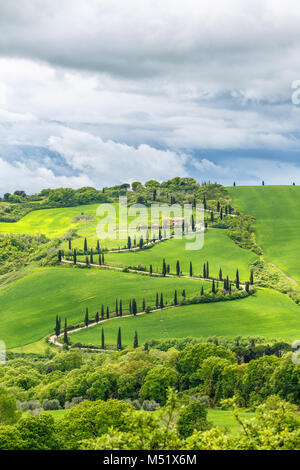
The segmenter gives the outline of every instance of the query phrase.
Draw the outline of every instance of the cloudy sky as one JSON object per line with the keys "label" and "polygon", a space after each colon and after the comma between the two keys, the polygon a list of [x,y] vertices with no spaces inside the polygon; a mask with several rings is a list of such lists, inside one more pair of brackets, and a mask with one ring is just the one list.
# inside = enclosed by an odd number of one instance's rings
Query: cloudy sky
{"label": "cloudy sky", "polygon": [[48,187],[92,185],[96,187],[153,178],[160,180],[180,176],[193,176],[199,181],[210,180],[229,185],[235,180],[239,184],[259,184],[263,178],[269,184],[290,184],[293,180],[300,184],[300,96],[300,2],[294,0],[147,0],[0,0],[0,193],[22,189],[30,193]]}

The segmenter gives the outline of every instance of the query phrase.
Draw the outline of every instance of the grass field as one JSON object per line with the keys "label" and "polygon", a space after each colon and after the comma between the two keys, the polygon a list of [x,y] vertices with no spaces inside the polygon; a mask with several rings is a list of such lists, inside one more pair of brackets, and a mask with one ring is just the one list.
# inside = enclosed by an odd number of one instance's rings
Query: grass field
{"label": "grass field", "polygon": [[[232,411],[228,410],[214,409],[207,409],[207,420],[212,423],[214,427],[227,428],[233,434],[237,434],[241,430],[241,426],[235,419],[233,415]],[[69,410],[62,409],[58,410],[49,410],[41,412],[46,415],[50,415],[56,418],[60,418]],[[240,416],[244,419],[250,419],[254,417],[256,413],[245,411],[241,411]]]}
{"label": "grass field", "polygon": [[249,186],[228,188],[229,193],[232,198],[233,205],[249,215],[253,215],[256,219],[256,233],[257,241],[264,251],[264,256],[266,260],[273,263],[283,270],[286,275],[294,279],[300,284],[300,262],[298,254],[300,250],[300,187],[296,186]]}
{"label": "grass field", "polygon": [[[197,337],[222,336],[232,337],[254,335],[259,335],[271,338],[280,338],[294,340],[299,337],[300,323],[299,307],[290,300],[287,296],[276,291],[265,289],[258,289],[257,294],[248,298],[226,302],[184,306],[134,317],[112,320],[103,324],[107,344],[116,345],[118,327],[121,327],[123,345],[132,345],[134,332],[138,332],[140,345],[153,338],[159,339],[190,336]],[[100,345],[101,333],[102,326],[100,325],[69,335],[72,343],[80,342],[84,344],[91,344]]]}
{"label": "grass field", "polygon": [[[209,229],[204,236],[204,245],[202,249],[198,250],[186,250],[186,239],[171,239],[160,243],[151,249],[134,252],[112,253],[105,254],[105,259],[107,264],[116,265],[129,265],[133,266],[144,265],[149,269],[149,265],[153,264],[153,270],[161,273],[163,258],[165,258],[167,264],[170,264],[170,269],[172,273],[176,273],[176,261],[179,260],[183,274],[188,274],[190,261],[192,261],[194,275],[202,275],[203,271],[203,265],[208,259],[210,267],[210,276],[218,277],[220,266],[224,276],[229,275],[230,279],[235,279],[236,271],[238,267],[241,280],[249,280],[249,271],[248,267],[258,256],[247,250],[242,249],[229,238],[224,230],[216,229]],[[85,258],[81,256],[81,261]]]}
{"label": "grass field", "polygon": [[174,290],[178,289],[178,296],[184,288],[188,296],[200,291],[203,284],[205,289],[211,288],[211,283],[187,279],[167,278],[159,278],[99,269],[83,269],[64,266],[55,268],[37,268],[25,277],[9,285],[0,291],[0,299],[1,311],[0,315],[1,327],[1,338],[5,341],[7,348],[11,348],[28,344],[39,340],[53,331],[56,314],[68,319],[68,323],[83,321],[85,309],[89,307],[90,317],[94,318],[96,311],[100,312],[101,304],[109,307],[111,312],[115,310],[115,301],[116,297],[123,300],[123,309],[124,315],[128,309],[129,299],[136,298],[139,308],[141,308],[142,298],[146,298],[146,304],[154,305],[156,291],[163,292],[165,301],[170,302],[174,297]]}

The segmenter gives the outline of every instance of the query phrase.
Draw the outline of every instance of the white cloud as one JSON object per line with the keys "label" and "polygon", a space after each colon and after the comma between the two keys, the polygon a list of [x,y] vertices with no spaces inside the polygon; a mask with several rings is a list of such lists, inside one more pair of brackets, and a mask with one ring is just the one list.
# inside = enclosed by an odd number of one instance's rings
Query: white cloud
{"label": "white cloud", "polygon": [[51,136],[49,139],[49,148],[61,154],[68,165],[72,167],[75,171],[79,171],[88,176],[94,183],[98,187],[126,181],[154,179],[162,180],[171,178],[180,175],[185,176],[187,172],[185,165],[188,159],[187,155],[166,150],[159,150],[144,144],[136,148],[123,144],[117,143],[111,140],[105,142],[101,139],[85,132],[72,130],[66,128],[62,130],[60,136]]}

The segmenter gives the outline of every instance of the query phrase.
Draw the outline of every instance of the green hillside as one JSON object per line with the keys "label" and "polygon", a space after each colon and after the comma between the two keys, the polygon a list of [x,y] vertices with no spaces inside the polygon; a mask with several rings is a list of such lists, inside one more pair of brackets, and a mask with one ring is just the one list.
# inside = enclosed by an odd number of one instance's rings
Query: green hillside
{"label": "green hillside", "polygon": [[256,235],[258,244],[262,247],[264,254],[266,260],[273,263],[285,272],[286,275],[294,279],[300,284],[300,263],[298,255],[300,251],[300,187],[294,186],[247,186],[227,188],[232,199],[232,204],[247,214],[253,215],[256,219]]}
{"label": "green hillside", "polygon": [[0,291],[0,308],[1,336],[5,341],[8,348],[24,345],[38,340],[53,331],[56,315],[67,317],[69,323],[83,321],[86,307],[89,307],[91,319],[95,316],[96,311],[100,311],[102,303],[114,312],[116,297],[123,300],[124,314],[128,309],[129,299],[136,298],[140,310],[143,297],[147,303],[154,306],[156,292],[163,292],[165,301],[173,301],[175,288],[180,294],[184,288],[187,295],[199,293],[203,284],[206,289],[211,288],[211,283],[187,279],[159,278],[98,269],[83,269],[68,267],[57,267],[55,268],[38,268],[22,279],[14,282]]}
{"label": "green hillside", "polygon": [[[163,259],[165,258],[167,264],[170,264],[170,269],[172,273],[176,273],[176,261],[179,260],[183,274],[188,274],[190,261],[192,261],[193,267],[193,271],[195,275],[202,275],[203,271],[203,264],[208,260],[210,267],[210,275],[217,277],[221,266],[224,275],[229,275],[230,279],[235,279],[236,269],[239,269],[241,280],[249,280],[249,271],[248,266],[258,257],[254,253],[239,247],[228,237],[225,230],[217,229],[209,229],[204,235],[204,244],[202,249],[198,250],[186,250],[186,239],[173,239],[159,243],[154,247],[150,249],[136,252],[110,253],[105,254],[105,259],[107,264],[122,266],[127,265],[133,266],[144,265],[148,268],[151,263],[154,271],[161,272]],[[85,258],[81,256],[81,261]]]}
{"label": "green hillside", "polygon": [[[115,319],[103,323],[106,342],[112,344],[116,344],[118,328],[121,327],[124,345],[132,345],[134,333],[136,330],[141,344],[153,338],[161,339],[166,338],[191,336],[196,337],[221,336],[235,337],[239,335],[245,336],[252,335],[261,335],[266,337],[296,339],[299,335],[300,320],[299,315],[299,308],[285,295],[272,290],[259,289],[257,294],[246,299],[227,302],[185,306],[129,318]],[[72,343],[92,344],[101,345],[101,326],[96,326],[70,335]]]}

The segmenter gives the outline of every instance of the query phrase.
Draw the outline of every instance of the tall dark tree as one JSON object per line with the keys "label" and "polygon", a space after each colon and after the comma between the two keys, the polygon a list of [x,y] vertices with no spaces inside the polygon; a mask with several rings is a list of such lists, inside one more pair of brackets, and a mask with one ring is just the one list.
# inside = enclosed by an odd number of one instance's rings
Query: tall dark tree
{"label": "tall dark tree", "polygon": [[146,303],[145,298],[143,298],[142,307],[142,311],[145,312],[146,307]]}
{"label": "tall dark tree", "polygon": [[68,345],[69,343],[68,335],[67,330],[67,319],[65,318],[64,334],[63,340],[64,344]]}
{"label": "tall dark tree", "polygon": [[191,226],[193,232],[195,230],[195,226],[194,217],[192,213],[191,218]]}
{"label": "tall dark tree", "polygon": [[89,258],[90,257],[86,256],[85,262],[88,267],[89,264]]}
{"label": "tall dark tree", "polygon": [[132,303],[130,299],[129,304],[129,313],[132,314]]}
{"label": "tall dark tree", "polygon": [[90,254],[90,263],[93,264],[93,250],[91,247]]}
{"label": "tall dark tree", "polygon": [[203,271],[203,278],[206,279],[207,278],[206,269],[206,265],[204,262]]}
{"label": "tall dark tree", "polygon": [[193,277],[193,271],[192,262],[190,262],[190,277]]}
{"label": "tall dark tree", "polygon": [[176,306],[178,303],[177,294],[177,290],[175,290],[174,295],[174,305]]}
{"label": "tall dark tree", "polygon": [[159,295],[160,294],[156,293],[156,308],[160,307],[159,306]]}
{"label": "tall dark tree", "polygon": [[118,299],[116,297],[115,311],[117,317],[119,313],[118,304]]}
{"label": "tall dark tree", "polygon": [[253,285],[254,283],[254,275],[253,270],[251,270],[250,277],[250,284]]}
{"label": "tall dark tree", "polygon": [[69,248],[70,251],[72,248],[72,243],[70,238],[68,242]]}
{"label": "tall dark tree", "polygon": [[162,238],[161,228],[159,228],[159,234],[158,237],[160,241]]}
{"label": "tall dark tree", "polygon": [[182,294],[182,295],[185,299],[186,296],[186,292],[185,289],[183,289]]}
{"label": "tall dark tree", "polygon": [[223,208],[221,208],[220,213],[220,220],[223,220]]}
{"label": "tall dark tree", "polygon": [[151,263],[150,266],[149,270],[151,275],[152,275],[153,271],[153,268]]}
{"label": "tall dark tree", "polygon": [[104,330],[102,326],[101,337],[101,349],[105,349],[105,341]]}
{"label": "tall dark tree", "polygon": [[245,290],[248,294],[249,292],[249,286],[250,286],[249,282],[246,282],[245,286]]}
{"label": "tall dark tree", "polygon": [[135,332],[133,346],[134,348],[138,348],[138,335],[136,330]]}
{"label": "tall dark tree", "polygon": [[128,249],[131,249],[131,238],[132,237],[128,236],[128,242],[127,243]]}
{"label": "tall dark tree", "polygon": [[156,201],[157,190],[155,188],[153,191],[153,201]]}
{"label": "tall dark tree", "polygon": [[104,257],[104,253],[102,253],[102,265],[106,264],[105,263]]}
{"label": "tall dark tree", "polygon": [[265,182],[263,180],[262,183],[263,187],[265,184]]}
{"label": "tall dark tree", "polygon": [[134,298],[132,301],[132,314],[135,316],[137,313],[137,306],[136,301]]}
{"label": "tall dark tree", "polygon": [[86,327],[89,325],[89,315],[88,308],[87,306],[86,310],[84,322]]}
{"label": "tall dark tree", "polygon": [[100,267],[102,263],[101,260],[101,254],[99,254],[99,265]]}
{"label": "tall dark tree", "polygon": [[122,316],[122,300],[120,300],[119,307],[119,315]]}
{"label": "tall dark tree", "polygon": [[98,239],[97,241],[97,245],[96,250],[99,255],[100,252],[100,243]]}
{"label": "tall dark tree", "polygon": [[236,275],[236,280],[235,285],[236,283],[236,287],[238,290],[240,286],[239,273],[238,269],[237,268]]}
{"label": "tall dark tree", "polygon": [[171,273],[170,272],[170,266],[168,263],[166,268],[167,270],[167,274]]}
{"label": "tall dark tree", "polygon": [[106,314],[106,318],[109,319],[109,308],[107,305]]}
{"label": "tall dark tree", "polygon": [[62,260],[62,251],[60,250],[58,250],[58,261],[61,262]]}
{"label": "tall dark tree", "polygon": [[202,284],[201,291],[201,296],[205,295],[204,294],[204,288]]}
{"label": "tall dark tree", "polygon": [[101,308],[101,320],[105,319],[104,318],[104,306],[102,303]]}
{"label": "tall dark tree", "polygon": [[211,219],[211,223],[215,222],[214,221],[214,214],[212,210],[210,214]]}
{"label": "tall dark tree", "polygon": [[87,253],[88,248],[87,243],[87,238],[85,238],[84,241],[84,253]]}
{"label": "tall dark tree", "polygon": [[73,256],[73,262],[75,266],[77,263],[77,254],[76,249],[74,249]]}
{"label": "tall dark tree", "polygon": [[142,249],[143,247],[143,236],[141,235],[139,242],[139,248]]}
{"label": "tall dark tree", "polygon": [[236,186],[236,184],[237,183],[233,182],[233,186]]}
{"label": "tall dark tree", "polygon": [[179,260],[177,260],[176,265],[176,272],[177,276],[180,276],[180,265]]}
{"label": "tall dark tree", "polygon": [[57,337],[60,335],[60,327],[61,329],[60,323],[60,319],[57,314],[56,319],[55,333]]}
{"label": "tall dark tree", "polygon": [[203,202],[204,210],[208,209],[207,208],[207,205],[206,198],[204,195]]}
{"label": "tall dark tree", "polygon": [[208,279],[209,277],[209,263],[207,260],[206,265],[206,275]]}
{"label": "tall dark tree", "polygon": [[212,286],[212,293],[214,293],[215,295],[216,291],[215,282],[213,279]]}
{"label": "tall dark tree", "polygon": [[166,262],[164,258],[163,260],[163,264],[162,271],[163,276],[166,276],[167,270],[166,266]]}
{"label": "tall dark tree", "polygon": [[121,330],[120,326],[118,330],[117,343],[117,349],[120,350],[122,349],[121,331]]}
{"label": "tall dark tree", "polygon": [[163,309],[164,307],[163,293],[161,293],[160,298],[160,308]]}
{"label": "tall dark tree", "polygon": [[222,274],[222,270],[220,267],[219,272],[219,280],[222,281],[223,279]]}
{"label": "tall dark tree", "polygon": [[99,312],[96,312],[95,318],[95,322],[98,323],[100,319],[99,316]]}
{"label": "tall dark tree", "polygon": [[220,212],[220,203],[218,200],[217,205],[217,212]]}

